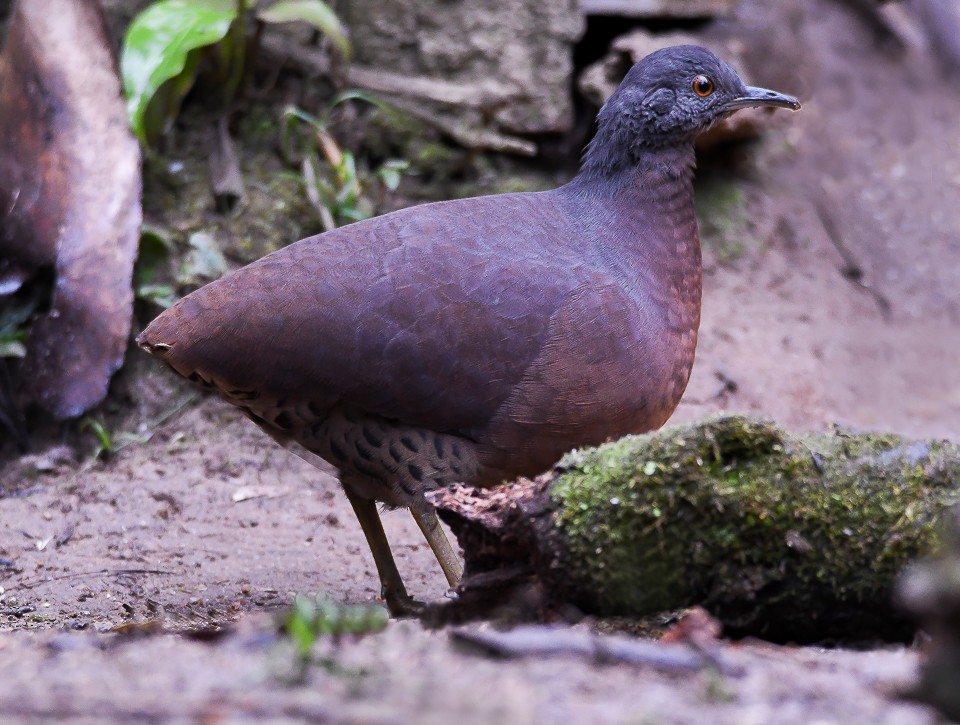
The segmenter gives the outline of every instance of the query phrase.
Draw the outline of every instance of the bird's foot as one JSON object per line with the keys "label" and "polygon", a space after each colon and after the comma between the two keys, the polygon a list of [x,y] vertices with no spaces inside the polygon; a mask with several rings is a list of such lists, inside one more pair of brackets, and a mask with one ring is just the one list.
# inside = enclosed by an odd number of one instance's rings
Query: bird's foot
{"label": "bird's foot", "polygon": [[399,619],[406,618],[418,618],[422,614],[426,607],[425,603],[415,599],[409,595],[404,589],[398,590],[385,587],[382,592],[382,596],[386,603],[388,610],[392,616]]}

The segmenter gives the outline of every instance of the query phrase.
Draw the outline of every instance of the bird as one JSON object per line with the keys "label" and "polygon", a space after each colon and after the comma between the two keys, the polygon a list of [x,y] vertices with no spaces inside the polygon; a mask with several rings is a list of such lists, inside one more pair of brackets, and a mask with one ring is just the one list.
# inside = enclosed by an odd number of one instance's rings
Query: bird
{"label": "bird", "polygon": [[497,194],[414,206],[322,233],[289,245],[187,295],[149,324],[136,340],[140,347],[192,382],[217,392],[277,441],[314,462],[332,464],[365,535],[380,578],[381,595],[393,615],[417,614],[423,605],[408,595],[380,521],[378,506],[410,509],[452,588],[461,580],[463,569],[425,493],[457,482],[485,488],[545,471],[569,450],[660,427],[674,411],[685,389],[694,361],[701,307],[702,261],[693,202],[694,138],[718,120],[744,107],[801,108],[795,97],[745,84],[729,65],[704,48],[688,45],[658,50],[636,63],[598,113],[596,133],[584,151],[579,172],[570,182],[550,191]]}

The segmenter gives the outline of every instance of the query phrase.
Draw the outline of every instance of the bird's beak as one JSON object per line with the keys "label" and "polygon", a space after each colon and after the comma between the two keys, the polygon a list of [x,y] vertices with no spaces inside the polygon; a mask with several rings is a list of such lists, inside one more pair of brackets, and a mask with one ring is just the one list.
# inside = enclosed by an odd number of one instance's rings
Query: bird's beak
{"label": "bird's beak", "polygon": [[743,95],[725,104],[724,111],[732,111],[749,107],[772,107],[787,108],[795,111],[800,109],[801,105],[797,99],[791,96],[767,89],[758,87],[747,86]]}

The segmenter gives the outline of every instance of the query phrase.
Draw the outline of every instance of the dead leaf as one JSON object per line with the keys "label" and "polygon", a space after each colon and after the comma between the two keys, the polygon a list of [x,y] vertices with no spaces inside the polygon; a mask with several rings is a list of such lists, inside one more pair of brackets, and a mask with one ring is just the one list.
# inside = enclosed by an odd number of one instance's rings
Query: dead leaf
{"label": "dead leaf", "polygon": [[95,0],[21,0],[14,3],[0,66],[0,260],[0,272],[5,279],[26,281],[39,270],[53,268],[57,277],[49,311],[36,317],[27,341],[20,386],[26,397],[60,418],[75,417],[103,400],[111,374],[121,365],[129,331],[133,300],[131,280],[141,218],[140,148],[128,129],[119,79],[101,8]]}
{"label": "dead leaf", "polygon": [[244,187],[243,178],[228,127],[227,117],[223,116],[217,123],[209,159],[209,164],[212,187],[218,210],[222,213],[229,213],[244,201]]}
{"label": "dead leaf", "polygon": [[662,642],[680,643],[685,642],[702,648],[718,640],[722,632],[722,624],[701,606],[695,606],[686,611],[678,622],[660,638]]}
{"label": "dead leaf", "polygon": [[249,486],[244,486],[236,490],[231,498],[234,503],[237,503],[256,498],[274,498],[286,495],[288,491],[277,486],[265,485],[253,485]]}

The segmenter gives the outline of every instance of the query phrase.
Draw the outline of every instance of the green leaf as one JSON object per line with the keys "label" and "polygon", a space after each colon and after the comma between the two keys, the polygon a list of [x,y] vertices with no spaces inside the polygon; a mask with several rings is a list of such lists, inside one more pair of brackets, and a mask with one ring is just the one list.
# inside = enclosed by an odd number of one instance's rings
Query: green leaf
{"label": "green leaf", "polygon": [[22,299],[16,297],[11,298],[13,302],[0,307],[0,340],[11,339],[24,339],[26,335],[26,325],[39,306],[39,295],[35,295]]}
{"label": "green leaf", "polygon": [[386,188],[391,191],[395,191],[398,187],[400,182],[401,176],[400,172],[396,169],[383,167],[376,172]]}
{"label": "green leaf", "polygon": [[103,457],[109,457],[114,451],[114,444],[111,435],[101,421],[88,417],[82,420],[79,426],[79,430],[91,429],[96,437],[98,443],[93,457],[95,459]]}
{"label": "green leaf", "polygon": [[229,271],[229,266],[215,238],[210,234],[202,231],[191,234],[188,241],[192,248],[186,257],[177,278],[178,283],[185,285],[201,283],[219,278]]}
{"label": "green leaf", "polygon": [[165,256],[174,252],[176,247],[170,232],[164,228],[145,222],[140,226],[140,254],[144,253],[145,248],[149,247],[152,253]]}
{"label": "green leaf", "polygon": [[335,109],[340,105],[349,101],[363,101],[386,113],[398,113],[397,109],[378,97],[362,90],[356,89],[348,89],[337,94],[328,102],[322,116],[319,120],[318,128],[325,128],[329,121]]}
{"label": "green leaf", "polygon": [[409,165],[408,161],[395,159],[386,162],[377,170],[376,174],[381,180],[386,188],[394,192],[398,187],[400,182],[402,173],[408,169]]}
{"label": "green leaf", "polygon": [[348,151],[344,151],[342,155],[342,161],[335,169],[341,187],[337,195],[337,201],[340,203],[346,203],[353,204],[360,192],[360,185],[357,173],[355,158],[353,154]]}
{"label": "green leaf", "polygon": [[23,358],[26,354],[26,349],[24,345],[20,340],[14,339],[0,339],[0,358]]}
{"label": "green leaf", "polygon": [[287,616],[285,623],[286,631],[296,645],[301,657],[308,656],[317,636],[314,623],[316,612],[315,602],[305,597],[297,596],[292,609]]}
{"label": "green leaf", "polygon": [[138,299],[153,303],[165,309],[171,307],[179,299],[175,291],[170,285],[145,283],[138,286],[135,291],[136,297]]}
{"label": "green leaf", "polygon": [[134,278],[136,285],[142,287],[153,284],[154,280],[158,277],[174,251],[175,246],[168,232],[158,227],[145,224],[141,226],[139,248],[138,255],[134,270]]}
{"label": "green leaf", "polygon": [[282,110],[282,115],[285,125],[293,125],[293,120],[298,120],[313,126],[318,129],[324,128],[323,122],[316,117],[301,109],[295,106],[287,106]]}
{"label": "green leaf", "polygon": [[30,324],[34,315],[49,298],[50,292],[46,285],[33,283],[27,285],[16,294],[5,297],[0,305],[0,358],[24,357],[26,353],[24,342],[27,338]]}
{"label": "green leaf", "polygon": [[[148,130],[144,122],[149,104],[164,83],[178,77],[186,69],[191,51],[217,43],[225,37],[236,17],[237,7],[235,0],[162,0],[149,6],[133,20],[125,36],[120,64],[128,115],[133,131],[145,146],[148,141]],[[178,92],[184,95],[189,88],[180,84]]]}
{"label": "green leaf", "polygon": [[301,21],[309,23],[318,29],[332,41],[343,58],[349,60],[351,53],[351,48],[346,31],[337,15],[326,2],[319,0],[281,0],[268,8],[257,12],[257,16],[261,21],[269,23],[280,23],[296,21]]}
{"label": "green leaf", "polygon": [[365,220],[365,219],[370,218],[371,215],[363,210],[355,207],[351,207],[344,207],[339,210],[339,216],[352,222]]}
{"label": "green leaf", "polygon": [[365,91],[358,89],[348,89],[337,94],[327,103],[324,121],[325,123],[328,115],[338,106],[348,101],[355,100],[361,100],[382,110],[389,111],[395,110],[391,105],[378,97]]}

